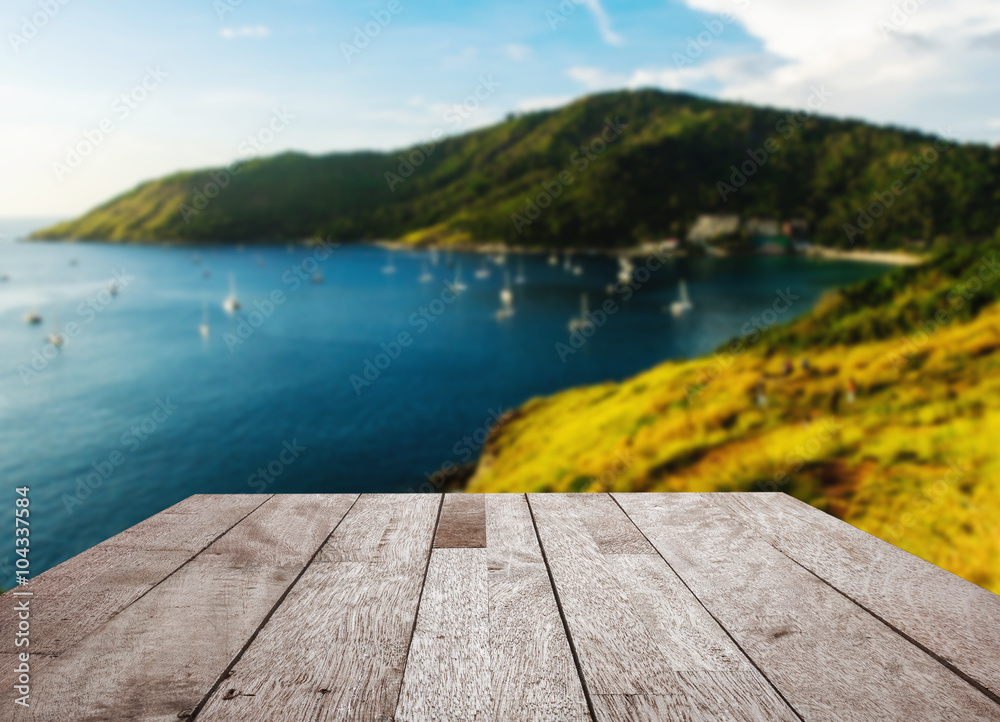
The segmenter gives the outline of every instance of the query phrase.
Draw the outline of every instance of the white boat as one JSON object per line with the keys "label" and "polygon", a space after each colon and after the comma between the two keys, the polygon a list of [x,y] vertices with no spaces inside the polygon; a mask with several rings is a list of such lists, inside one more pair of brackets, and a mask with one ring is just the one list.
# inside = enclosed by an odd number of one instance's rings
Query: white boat
{"label": "white boat", "polygon": [[224,310],[231,315],[235,314],[241,307],[241,305],[236,295],[236,289],[233,274],[229,274],[229,285],[230,289],[229,294],[224,301],[222,305]]}
{"label": "white boat", "polygon": [[24,322],[30,325],[37,325],[41,323],[43,319],[40,314],[34,311],[30,311],[24,315]]}
{"label": "white boat", "polygon": [[577,276],[581,276],[583,273],[583,267],[579,264],[574,264],[571,271],[573,275]]}
{"label": "white boat", "polygon": [[573,267],[572,259],[572,255],[569,253],[567,253],[564,258],[563,269],[566,271],[572,271]]}
{"label": "white boat", "polygon": [[581,312],[579,317],[575,317],[571,319],[568,325],[569,330],[572,332],[578,331],[591,325],[591,322],[588,317],[589,310],[588,307],[588,297],[586,293],[581,295]]}
{"label": "white boat", "polygon": [[557,253],[551,253],[548,259],[548,264],[552,266],[557,266],[559,261]]}
{"label": "white boat", "polygon": [[628,258],[621,256],[619,259],[619,271],[617,277],[620,282],[627,283],[631,281],[634,270],[634,266]]}
{"label": "white boat", "polygon": [[506,255],[503,253],[497,253],[493,258],[494,263],[497,265],[506,265]]}
{"label": "white boat", "polygon": [[388,260],[387,265],[382,268],[382,273],[389,275],[395,274],[397,270],[394,264],[393,252],[389,251],[387,253]]}
{"label": "white boat", "polygon": [[53,332],[48,335],[48,340],[51,345],[57,348],[62,347],[65,341],[62,335],[57,332]]}
{"label": "white boat", "polygon": [[671,312],[675,317],[679,317],[690,311],[694,308],[687,291],[686,282],[682,279],[679,283],[679,299],[670,305]]}
{"label": "white boat", "polygon": [[438,251],[435,247],[430,250],[430,255],[431,265],[436,267],[439,262],[439,256]]}
{"label": "white boat", "polygon": [[420,283],[428,283],[433,281],[433,275],[429,272],[428,266],[425,261],[422,265],[422,272],[418,279]]}
{"label": "white boat", "polygon": [[207,304],[203,304],[203,316],[202,321],[199,326],[199,333],[203,339],[208,339],[210,335],[210,328],[208,314]]}
{"label": "white boat", "polygon": [[522,285],[526,283],[526,279],[523,255],[518,260],[518,272],[515,278],[515,284]]}
{"label": "white boat", "polygon": [[485,265],[485,260],[480,266],[474,273],[475,278],[481,280],[489,278],[491,274],[489,270]]}
{"label": "white boat", "polygon": [[456,270],[454,280],[450,287],[456,292],[462,292],[468,289],[468,287],[461,279],[461,264],[460,262],[456,264]]}
{"label": "white boat", "polygon": [[505,272],[505,284],[500,293],[501,306],[496,315],[499,321],[510,317],[514,315],[514,309],[513,304],[514,298],[510,283],[510,276],[509,272]]}

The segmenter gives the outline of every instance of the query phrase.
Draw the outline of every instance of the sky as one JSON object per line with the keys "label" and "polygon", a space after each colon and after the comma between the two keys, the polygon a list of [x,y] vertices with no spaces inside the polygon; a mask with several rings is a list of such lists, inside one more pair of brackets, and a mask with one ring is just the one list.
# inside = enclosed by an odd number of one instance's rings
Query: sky
{"label": "sky", "polygon": [[471,2],[454,0],[270,0],[143,0],[7,0],[0,22],[0,217],[71,217],[128,190],[140,182],[179,170],[225,165],[254,151],[266,155],[292,150],[314,153],[362,149],[391,150],[430,138],[437,130],[458,134],[499,121],[510,112],[556,107],[584,95],[614,89],[652,87],[787,108],[805,108],[810,97],[822,97],[818,113],[919,129],[966,141],[1000,143],[1000,1],[984,0],[560,0]]}

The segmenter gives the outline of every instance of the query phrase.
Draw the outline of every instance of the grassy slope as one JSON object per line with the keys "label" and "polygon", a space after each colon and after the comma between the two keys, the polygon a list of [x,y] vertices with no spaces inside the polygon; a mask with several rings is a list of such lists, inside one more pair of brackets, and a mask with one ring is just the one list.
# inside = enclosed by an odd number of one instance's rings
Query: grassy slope
{"label": "grassy slope", "polygon": [[[710,358],[665,364],[625,382],[582,388],[529,402],[494,433],[469,491],[702,491],[783,490],[991,590],[1000,592],[1000,484],[1000,302],[1000,277],[959,308],[958,295],[949,300],[946,293],[977,270],[982,251],[950,253],[932,267],[899,271],[834,295],[809,316],[770,332],[720,373]],[[924,340],[914,325],[928,309],[926,298],[955,316]],[[859,389],[853,405],[841,397],[834,412],[831,397],[853,378]],[[783,375],[784,360],[808,358],[812,368]],[[756,404],[756,386],[763,381],[768,399],[766,408]]]}
{"label": "grassy slope", "polygon": [[[187,223],[180,206],[193,203],[193,192],[211,182],[210,170],[181,173],[145,183],[79,218],[43,231],[38,237],[119,240],[268,241],[330,235],[336,240],[391,238],[498,241],[539,245],[632,245],[637,239],[682,233],[700,212],[730,212],[767,217],[804,217],[812,221],[820,241],[846,244],[842,226],[898,179],[910,186],[863,239],[874,245],[896,246],[906,238],[932,239],[940,235],[988,236],[1000,221],[1000,153],[985,146],[955,146],[912,183],[903,168],[909,159],[930,147],[933,138],[912,132],[816,116],[786,140],[779,124],[787,112],[655,91],[593,95],[558,110],[533,113],[441,142],[414,174],[390,192],[383,174],[399,169],[398,153],[356,153],[313,156],[292,153],[249,161],[221,194]],[[759,147],[770,137],[781,147],[742,189],[723,203],[715,184],[730,177],[730,166],[747,161],[746,149]],[[510,219],[511,213],[524,211],[524,197],[536,195],[564,169],[574,173],[574,181],[538,219],[518,235]],[[583,171],[571,161],[574,152],[603,130],[606,118],[620,118],[629,128]]]}

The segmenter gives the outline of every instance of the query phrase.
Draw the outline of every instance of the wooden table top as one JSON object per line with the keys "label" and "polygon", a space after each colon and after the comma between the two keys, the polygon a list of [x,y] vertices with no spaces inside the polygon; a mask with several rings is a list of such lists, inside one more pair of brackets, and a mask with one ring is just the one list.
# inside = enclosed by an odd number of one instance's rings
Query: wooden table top
{"label": "wooden table top", "polygon": [[[599,720],[1000,720],[1000,598],[783,494],[409,495],[196,495],[2,595],[3,719],[20,720],[376,721]],[[18,612],[16,602],[30,602],[30,707],[15,705]]]}

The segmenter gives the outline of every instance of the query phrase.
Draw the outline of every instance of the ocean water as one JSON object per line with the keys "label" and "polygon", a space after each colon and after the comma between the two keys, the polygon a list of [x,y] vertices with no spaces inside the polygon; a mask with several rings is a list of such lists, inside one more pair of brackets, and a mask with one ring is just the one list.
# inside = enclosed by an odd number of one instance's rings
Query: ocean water
{"label": "ocean water", "polygon": [[[455,277],[443,254],[435,267],[427,253],[392,253],[396,273],[383,273],[390,254],[375,247],[341,246],[322,263],[305,247],[203,248],[195,264],[193,248],[15,242],[7,237],[0,249],[0,328],[0,500],[13,511],[16,487],[31,487],[31,572],[35,575],[194,493],[386,492],[415,490],[446,462],[470,461],[491,418],[534,397],[581,384],[623,379],[665,360],[709,352],[774,303],[779,288],[801,296],[782,319],[807,311],[827,289],[884,272],[879,266],[789,258],[675,259],[658,270],[628,300],[613,294],[618,310],[574,353],[560,357],[557,344],[569,344],[568,320],[578,313],[583,292],[593,310],[606,300],[618,266],[607,257],[579,256],[580,277],[548,264],[546,255],[524,256],[525,285],[513,284],[515,315],[500,322],[496,317],[505,270],[517,277],[518,257],[510,256],[505,267],[489,263],[490,278],[474,278],[483,256],[455,254],[468,290],[451,302],[444,282]],[[695,312],[678,319],[663,311],[677,297],[679,279],[686,279]],[[320,284],[295,281],[295,268],[315,261],[326,280]],[[13,543],[0,554],[0,585],[10,587],[15,556]],[[234,317],[223,312],[231,274],[243,309]],[[55,329],[67,337],[58,352],[46,339]],[[26,325],[22,316],[33,309],[45,318],[41,325]],[[121,293],[111,298],[105,289],[116,277]],[[211,334],[203,339],[198,327],[207,316]],[[434,280],[418,282],[425,262]],[[13,540],[13,514],[4,512],[9,534]]]}

